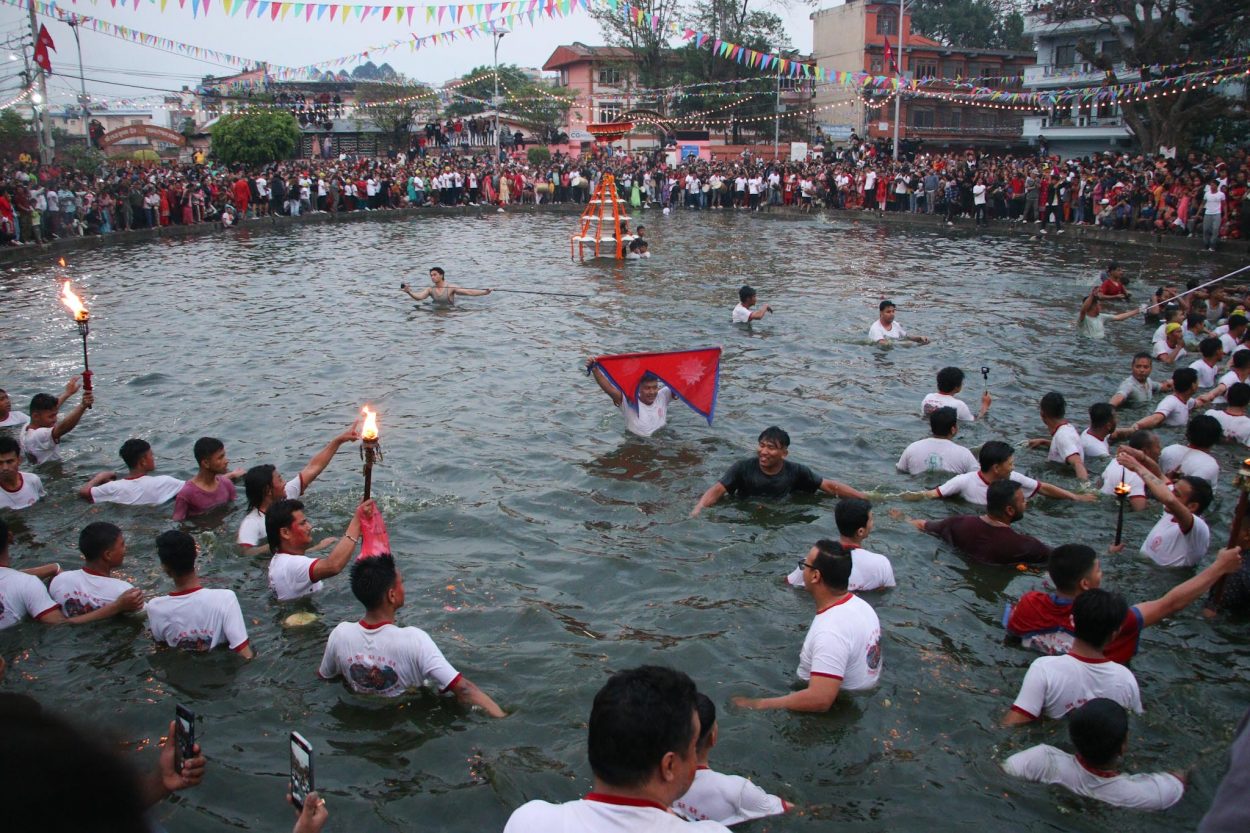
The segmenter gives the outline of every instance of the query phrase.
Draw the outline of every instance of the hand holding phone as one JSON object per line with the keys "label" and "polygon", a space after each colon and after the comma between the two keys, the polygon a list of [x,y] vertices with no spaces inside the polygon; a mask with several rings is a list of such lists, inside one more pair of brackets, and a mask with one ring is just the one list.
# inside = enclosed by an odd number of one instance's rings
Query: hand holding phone
{"label": "hand holding phone", "polygon": [[195,714],[185,707],[179,704],[176,708],[174,745],[174,771],[181,774],[183,770],[184,761],[195,757]]}
{"label": "hand holding phone", "polygon": [[290,793],[292,802],[297,809],[302,810],[309,794],[315,790],[312,749],[311,744],[298,733],[293,731],[290,735]]}

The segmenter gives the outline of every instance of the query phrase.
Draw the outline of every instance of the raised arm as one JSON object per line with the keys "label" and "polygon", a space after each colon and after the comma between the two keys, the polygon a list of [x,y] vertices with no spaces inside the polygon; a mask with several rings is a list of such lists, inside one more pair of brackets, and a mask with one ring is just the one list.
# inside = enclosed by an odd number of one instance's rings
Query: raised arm
{"label": "raised arm", "polygon": [[66,401],[75,393],[79,390],[81,383],[81,377],[76,375],[67,382],[62,392],[58,397],[58,409],[63,406]]}
{"label": "raised arm", "polygon": [[328,443],[325,447],[312,457],[300,473],[301,485],[306,488],[322,473],[342,445],[359,439],[358,423],[354,423]]}
{"label": "raised arm", "polygon": [[702,510],[717,503],[727,492],[726,488],[721,482],[717,481],[703,494],[690,513],[689,517],[695,517],[699,515]]}
{"label": "raised arm", "polygon": [[1169,590],[1165,595],[1155,600],[1134,605],[1142,616],[1142,627],[1151,626],[1185,608],[1206,592],[1222,577],[1239,571],[1242,567],[1243,561],[1240,547],[1231,547],[1220,550],[1215,561],[1196,575]]}
{"label": "raised arm", "polygon": [[92,406],[94,400],[93,391],[85,391],[78,405],[54,426],[52,430],[52,438],[56,443],[66,434],[73,430],[81,419],[86,410]]}
{"label": "raised arm", "polygon": [[1187,534],[1194,527],[1194,516],[1187,506],[1180,501],[1169,487],[1164,480],[1158,477],[1133,457],[1121,452],[1117,457],[1117,461],[1143,478],[1147,488],[1165,509],[1173,515],[1182,532]]}
{"label": "raised arm", "polygon": [[992,398],[988,391],[984,391],[981,400],[981,407],[976,420],[982,420],[986,415],[992,404]]}
{"label": "raised arm", "polygon": [[360,539],[361,514],[377,511],[374,501],[370,500],[359,505],[345,532],[328,556],[316,560],[310,570],[310,577],[315,582],[338,575],[348,564]]}
{"label": "raised arm", "polygon": [[612,400],[614,405],[619,407],[624,400],[623,394],[614,386],[611,383],[603,372],[596,364],[596,359],[592,357],[587,359],[586,367],[600,387]]}
{"label": "raised arm", "polygon": [[867,496],[863,493],[846,484],[827,478],[823,478],[820,485],[820,490],[825,493],[840,497],[851,497],[863,499],[867,499]]}

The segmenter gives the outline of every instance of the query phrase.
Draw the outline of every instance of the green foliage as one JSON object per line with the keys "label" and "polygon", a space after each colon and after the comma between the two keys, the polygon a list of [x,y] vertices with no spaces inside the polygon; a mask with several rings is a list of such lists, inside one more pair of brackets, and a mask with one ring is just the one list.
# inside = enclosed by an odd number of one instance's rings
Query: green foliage
{"label": "green foliage", "polygon": [[1031,39],[1023,36],[1023,18],[1019,11],[998,0],[916,0],[910,11],[913,31],[948,45],[978,48],[994,48],[1027,51],[1032,49]]}
{"label": "green foliage", "polygon": [[[515,65],[499,65],[499,95],[503,99],[500,110],[539,133],[553,131],[564,123],[574,98],[564,91],[534,81]],[[454,98],[452,103],[443,109],[448,117],[466,117],[494,110],[491,104],[495,86],[492,66],[479,66],[462,76],[463,80],[475,79],[468,83],[454,87],[457,93],[468,98]]]}
{"label": "green foliage", "polygon": [[623,76],[627,68],[632,78],[632,86],[650,88],[667,86],[673,82],[675,66],[672,55],[670,24],[680,18],[680,0],[631,0],[631,6],[651,16],[658,24],[653,28],[645,24],[636,24],[615,5],[604,5],[590,8],[590,13],[598,22],[607,45],[629,48],[636,57],[636,61],[621,66]]}
{"label": "green foliage", "polygon": [[245,112],[223,116],[211,128],[212,151],[216,158],[227,164],[261,164],[291,158],[297,148],[301,135],[297,120],[288,110],[250,110]]}
{"label": "green foliage", "polygon": [[55,155],[58,162],[95,177],[102,169],[106,160],[104,153],[97,149],[89,146],[80,140],[76,141],[68,138],[58,139],[54,139],[56,143]]}
{"label": "green foliage", "polygon": [[6,148],[15,146],[25,137],[31,134],[31,126],[13,107],[0,112],[0,144]]}
{"label": "green foliage", "polygon": [[357,82],[355,89],[358,103],[371,105],[358,110],[357,125],[364,119],[372,121],[386,136],[389,143],[399,149],[408,149],[410,128],[419,113],[430,108],[434,99],[428,86],[414,82],[410,82],[395,75],[392,70],[391,75],[398,83],[381,83]]}
{"label": "green foliage", "polygon": [[540,166],[549,162],[551,158],[551,154],[548,148],[544,146],[536,146],[527,148],[527,160],[530,165],[536,167]]}

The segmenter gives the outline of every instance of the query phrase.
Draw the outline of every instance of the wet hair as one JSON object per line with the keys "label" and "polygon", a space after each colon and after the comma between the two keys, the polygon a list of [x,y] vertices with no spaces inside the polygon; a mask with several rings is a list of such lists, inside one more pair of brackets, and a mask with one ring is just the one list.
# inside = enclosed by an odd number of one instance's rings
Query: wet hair
{"label": "wet hair", "polygon": [[56,397],[46,393],[40,393],[33,396],[30,403],[29,410],[32,413],[36,412],[53,411],[58,409],[58,401]]}
{"label": "wet hair", "polygon": [[1133,357],[1133,361],[1134,363],[1139,360],[1144,359],[1151,361],[1153,364],[1154,358],[1149,352],[1143,351],[1138,351]]}
{"label": "wet hair", "polygon": [[1184,367],[1174,370],[1172,375],[1174,390],[1178,392],[1189,390],[1197,384],[1198,380],[1197,371],[1189,367]]}
{"label": "wet hair", "polygon": [[350,572],[350,586],[353,594],[367,610],[375,610],[382,604],[388,591],[394,586],[398,574],[393,556],[388,554],[359,558],[352,565]]}
{"label": "wet hair", "polygon": [[162,565],[175,578],[187,575],[194,571],[196,558],[196,547],[194,539],[186,532],[179,530],[169,530],[156,537],[157,554]]}
{"label": "wet hair", "polygon": [[1063,419],[1066,413],[1066,401],[1062,394],[1058,392],[1052,391],[1045,394],[1040,401],[1040,411],[1045,416],[1056,419]]}
{"label": "wet hair", "polygon": [[210,437],[200,437],[195,443],[193,447],[193,455],[198,465],[201,464],[211,456],[224,448],[224,444],[221,440]]}
{"label": "wet hair", "polygon": [[1106,271],[1109,273],[1119,268],[1121,268],[1121,264],[1117,261],[1112,260],[1107,264]]}
{"label": "wet hair", "polygon": [[1099,588],[1086,591],[1077,596],[1072,605],[1072,616],[1075,637],[1097,649],[1101,649],[1106,646],[1123,623],[1128,613],[1128,605],[1121,595]]}
{"label": "wet hair", "polygon": [[0,435],[0,456],[12,454],[18,455],[20,460],[21,447],[17,439],[7,435]]}
{"label": "wet hair", "polygon": [[847,591],[853,564],[850,551],[839,542],[821,538],[815,545],[817,552],[812,561],[812,565],[820,574],[823,583],[833,591]]}
{"label": "wet hair", "polygon": [[1127,713],[1123,706],[1107,698],[1095,698],[1070,711],[1066,717],[1070,740],[1082,759],[1093,767],[1106,768],[1118,760],[1128,735],[1128,720]]}
{"label": "wet hair", "polygon": [[445,270],[438,266],[433,266],[427,271],[433,272],[437,272],[440,277],[445,277]]}
{"label": "wet hair", "polygon": [[1014,450],[1012,446],[1002,441],[991,440],[983,444],[979,452],[979,464],[982,472],[987,472],[996,465],[1006,462],[1014,457]]}
{"label": "wet hair", "polygon": [[147,452],[151,450],[151,445],[146,441],[141,439],[133,438],[124,442],[119,450],[119,455],[127,467],[132,469],[137,465]]}
{"label": "wet hair", "polygon": [[639,385],[645,384],[651,382],[660,383],[661,381],[659,377],[652,372],[648,371],[643,374],[640,380]]}
{"label": "wet hair", "polygon": [[965,376],[964,372],[959,367],[944,367],[937,374],[937,385],[939,393],[949,394],[962,386]]}
{"label": "wet hair", "polygon": [[738,295],[741,303],[745,303],[749,299],[758,295],[755,289],[748,285],[744,285],[738,290]]}
{"label": "wet hair", "polygon": [[78,547],[85,560],[89,562],[97,561],[101,557],[122,538],[122,530],[112,523],[96,521],[89,524],[80,532]]}
{"label": "wet hair", "polygon": [[258,508],[263,502],[273,481],[273,475],[277,468],[271,464],[261,464],[249,468],[242,479],[247,503],[247,512]]}
{"label": "wet hair", "polygon": [[1209,449],[1220,441],[1223,435],[1223,430],[1219,421],[1212,416],[1205,414],[1201,414],[1191,418],[1186,428],[1186,438],[1189,444],[1199,449]]}
{"label": "wet hair", "polygon": [[1233,407],[1244,407],[1250,403],[1250,385],[1238,381],[1229,387],[1226,394],[1227,404]]}
{"label": "wet hair", "polygon": [[1227,323],[1230,330],[1236,327],[1247,324],[1247,317],[1239,313],[1233,313],[1228,318]]}
{"label": "wet hair", "polygon": [[957,423],[957,412],[953,407],[945,406],[930,412],[929,418],[931,433],[936,437],[944,438],[950,435]]}
{"label": "wet hair", "polygon": [[882,300],[879,305],[879,311],[883,311],[889,308],[896,307],[896,304],[891,300]]}
{"label": "wet hair", "polygon": [[1234,368],[1243,369],[1250,367],[1250,349],[1240,348],[1235,351],[1232,358],[1232,365]]}
{"label": "wet hair", "polygon": [[712,731],[716,723],[716,709],[712,700],[700,691],[696,696],[696,705],[700,720],[700,730],[696,745],[696,752],[701,756],[707,753],[712,736]]}
{"label": "wet hair", "polygon": [[1154,433],[1144,429],[1133,432],[1128,439],[1128,445],[1132,448],[1138,450],[1145,450],[1155,439]]}
{"label": "wet hair", "polygon": [[276,502],[269,507],[265,514],[265,522],[266,536],[271,552],[275,554],[279,552],[281,543],[280,536],[280,531],[290,526],[294,521],[295,512],[304,510],[304,505],[301,501],[293,499],[284,499]]}
{"label": "wet hair", "polygon": [[1092,570],[1097,560],[1097,553],[1090,547],[1083,544],[1066,544],[1057,547],[1052,550],[1047,563],[1047,571],[1056,590],[1066,595],[1075,596],[1080,580]]}
{"label": "wet hair", "polygon": [[619,788],[635,788],[648,783],[667,752],[685,756],[694,735],[694,718],[697,708],[697,690],[693,681],[683,672],[660,666],[643,666],[614,673],[594,697],[588,728],[588,758],[593,774],[608,786]]}
{"label": "wet hair", "polygon": [[1182,475],[1178,479],[1189,483],[1191,490],[1191,501],[1197,504],[1196,515],[1202,515],[1209,506],[1213,499],[1213,491],[1210,483],[1204,478],[1191,475]]}
{"label": "wet hair", "polygon": [[1114,419],[1115,413],[1113,408],[1109,403],[1103,402],[1093,404],[1089,408],[1089,415],[1091,427],[1099,427],[1107,425]]}
{"label": "wet hair", "polygon": [[1222,348],[1222,341],[1217,337],[1208,337],[1201,340],[1199,344],[1199,351],[1204,358],[1213,358]]}
{"label": "wet hair", "polygon": [[994,516],[1001,516],[1005,515],[1006,510],[1013,502],[1016,492],[1021,489],[1021,484],[1011,479],[1003,479],[991,483],[987,489],[987,514]]}
{"label": "wet hair", "polygon": [[791,441],[789,434],[778,426],[770,426],[762,431],[757,439],[760,444],[767,442],[774,444],[783,449],[787,449]]}
{"label": "wet hair", "polygon": [[[117,746],[82,730],[40,707],[32,699],[9,696],[0,701],[0,760],[7,762],[3,769],[5,811],[11,819],[39,820],[38,828],[49,833],[90,830],[94,833],[144,833],[150,829],[140,780],[127,757],[117,753]],[[75,801],[65,801],[66,784],[74,784]],[[15,829],[33,826],[15,820]]]}
{"label": "wet hair", "polygon": [[860,498],[843,498],[836,503],[834,510],[835,523],[840,534],[849,538],[854,536],[858,530],[867,526],[871,515],[872,507],[868,500]]}

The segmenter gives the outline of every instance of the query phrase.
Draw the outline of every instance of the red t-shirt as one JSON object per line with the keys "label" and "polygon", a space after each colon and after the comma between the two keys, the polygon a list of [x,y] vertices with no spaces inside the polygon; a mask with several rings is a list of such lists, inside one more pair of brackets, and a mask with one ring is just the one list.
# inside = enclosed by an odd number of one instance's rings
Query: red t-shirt
{"label": "red t-shirt", "polygon": [[1100,287],[1099,293],[1104,296],[1124,295],[1124,288],[1121,283],[1111,278],[1107,278]]}
{"label": "red t-shirt", "polygon": [[[1068,652],[1072,642],[1074,629],[1071,612],[1072,600],[1038,591],[1029,591],[1011,610],[1005,627],[1014,636],[1031,641],[1031,647],[1042,653],[1054,655]],[[1136,607],[1130,607],[1119,633],[1104,650],[1104,655],[1116,663],[1127,664],[1137,652],[1143,621],[1141,614]]]}

